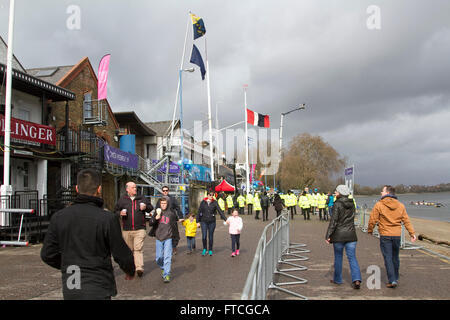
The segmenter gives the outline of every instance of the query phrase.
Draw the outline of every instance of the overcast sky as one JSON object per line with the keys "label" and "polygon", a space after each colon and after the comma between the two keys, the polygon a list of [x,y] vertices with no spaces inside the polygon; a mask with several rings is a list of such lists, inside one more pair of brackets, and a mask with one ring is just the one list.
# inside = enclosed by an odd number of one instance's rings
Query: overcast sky
{"label": "overcast sky", "polygon": [[[271,116],[272,129],[279,129],[280,114],[304,102],[308,108],[285,117],[284,142],[303,132],[320,135],[354,166],[356,183],[372,186],[382,184],[434,184],[450,182],[450,0],[395,1],[255,0],[166,0],[154,1],[96,0],[46,1],[16,0],[16,14],[14,52],[25,68],[75,64],[87,55],[96,71],[100,58],[107,53],[112,54],[108,84],[108,99],[114,111],[134,110],[144,122],[172,119],[180,64],[189,9],[205,20],[213,112],[218,104],[220,127],[243,121],[243,84],[248,84],[248,105],[251,110]],[[194,120],[207,119],[207,86],[197,71],[183,76],[183,105],[185,128],[192,128]],[[9,0],[0,0],[0,35],[7,41]],[[71,30],[66,26],[72,15],[66,9],[71,5],[79,6],[81,15],[80,29]],[[185,66],[191,68],[192,32],[190,24]],[[195,41],[206,60],[204,37]],[[366,11],[371,4],[380,8],[379,17],[374,10]]]}

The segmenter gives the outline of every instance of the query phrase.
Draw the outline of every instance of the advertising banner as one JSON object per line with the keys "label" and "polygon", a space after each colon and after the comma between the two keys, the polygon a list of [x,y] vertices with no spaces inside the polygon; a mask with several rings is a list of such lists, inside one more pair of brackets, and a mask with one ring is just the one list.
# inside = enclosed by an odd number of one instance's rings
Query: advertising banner
{"label": "advertising banner", "polygon": [[115,148],[105,144],[104,149],[104,157],[105,161],[118,165],[125,167],[134,169],[138,169],[138,156],[132,154]]}
{"label": "advertising banner", "polygon": [[[21,140],[36,143],[56,146],[56,132],[55,128],[35,123],[14,118],[11,118],[11,139],[16,139],[17,142],[21,142]],[[5,116],[0,114],[0,135],[4,137],[5,123]]]}

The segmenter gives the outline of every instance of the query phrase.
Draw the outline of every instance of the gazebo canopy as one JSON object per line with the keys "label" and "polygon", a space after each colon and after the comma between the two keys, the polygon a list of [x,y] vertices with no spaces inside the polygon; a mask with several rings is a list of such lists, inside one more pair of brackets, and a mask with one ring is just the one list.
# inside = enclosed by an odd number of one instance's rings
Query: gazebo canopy
{"label": "gazebo canopy", "polygon": [[234,192],[236,188],[231,185],[225,180],[223,180],[220,184],[215,187],[215,191],[221,192],[219,191],[226,192]]}

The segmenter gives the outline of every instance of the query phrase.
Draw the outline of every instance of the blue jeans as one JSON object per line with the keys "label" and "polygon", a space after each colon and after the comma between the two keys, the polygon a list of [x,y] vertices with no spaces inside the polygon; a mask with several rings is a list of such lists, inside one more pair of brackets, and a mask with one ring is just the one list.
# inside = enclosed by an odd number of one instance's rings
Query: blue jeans
{"label": "blue jeans", "polygon": [[170,275],[171,268],[172,250],[172,240],[171,238],[163,241],[156,240],[156,262],[159,267],[163,270],[164,270],[163,277]]}
{"label": "blue jeans", "polygon": [[193,237],[187,236],[187,246],[189,251],[193,251],[191,250],[195,249],[195,237]]}
{"label": "blue jeans", "polygon": [[333,206],[329,206],[328,209],[328,213],[330,217],[330,219],[333,213]]}
{"label": "blue jeans", "polygon": [[[213,241],[214,233],[216,225],[216,221],[212,222],[201,222],[202,237],[203,249],[211,251],[213,250]],[[207,244],[207,242],[207,238],[209,238],[209,250]]]}
{"label": "blue jeans", "polygon": [[358,262],[356,258],[356,246],[357,242],[337,242],[333,243],[334,251],[334,282],[339,284],[343,283],[342,276],[342,271],[343,253],[345,248],[346,253],[349,263],[352,281],[352,282],[357,281],[361,281],[361,275],[360,268]]}
{"label": "blue jeans", "polygon": [[399,258],[400,244],[400,236],[380,236],[380,248],[383,255],[389,283],[397,282],[399,278],[399,268],[400,262]]}

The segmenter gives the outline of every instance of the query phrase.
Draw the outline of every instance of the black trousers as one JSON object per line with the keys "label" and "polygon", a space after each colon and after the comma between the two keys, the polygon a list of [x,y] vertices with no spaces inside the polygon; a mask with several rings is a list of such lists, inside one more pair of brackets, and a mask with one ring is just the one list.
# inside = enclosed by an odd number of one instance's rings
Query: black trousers
{"label": "black trousers", "polygon": [[262,207],[263,215],[263,221],[269,220],[268,219],[268,207]]}
{"label": "black trousers", "polygon": [[240,215],[244,215],[245,214],[244,209],[244,207],[239,207],[239,213]]}
{"label": "black trousers", "polygon": [[232,252],[234,252],[240,248],[240,234],[230,234],[232,243]]}
{"label": "black trousers", "polygon": [[302,213],[304,216],[304,220],[310,220],[310,216],[311,208],[302,208]]}
{"label": "black trousers", "polygon": [[294,214],[295,206],[290,206],[292,207],[289,207],[291,215],[291,219],[295,218],[294,217]]}
{"label": "black trousers", "polygon": [[319,213],[319,219],[321,220],[325,220],[326,211],[325,208],[320,208],[318,209]]}
{"label": "black trousers", "polygon": [[282,210],[276,210],[277,217],[279,217],[281,213]]}
{"label": "black trousers", "polygon": [[248,214],[252,215],[253,211],[253,204],[248,204]]}

